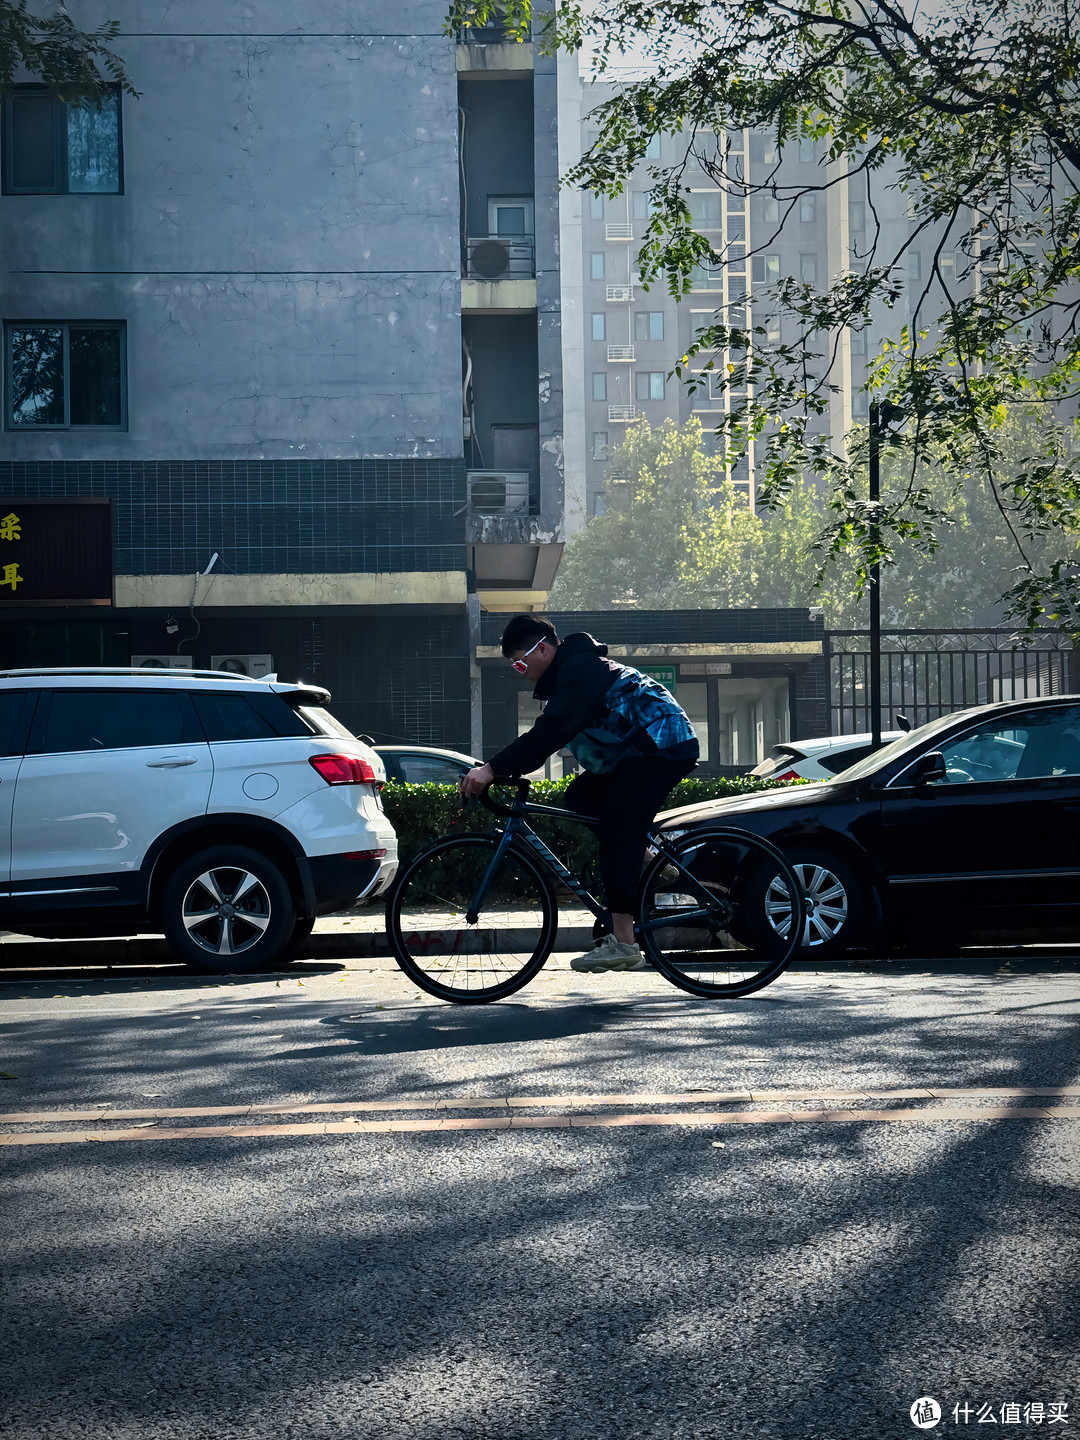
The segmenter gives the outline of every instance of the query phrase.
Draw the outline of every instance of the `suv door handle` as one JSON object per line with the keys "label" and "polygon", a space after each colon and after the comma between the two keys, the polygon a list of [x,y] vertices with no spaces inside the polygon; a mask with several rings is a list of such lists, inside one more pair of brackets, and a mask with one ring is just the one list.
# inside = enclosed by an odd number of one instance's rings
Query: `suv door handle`
{"label": "suv door handle", "polygon": [[179,768],[191,765],[196,763],[196,756],[170,756],[146,762],[147,768]]}

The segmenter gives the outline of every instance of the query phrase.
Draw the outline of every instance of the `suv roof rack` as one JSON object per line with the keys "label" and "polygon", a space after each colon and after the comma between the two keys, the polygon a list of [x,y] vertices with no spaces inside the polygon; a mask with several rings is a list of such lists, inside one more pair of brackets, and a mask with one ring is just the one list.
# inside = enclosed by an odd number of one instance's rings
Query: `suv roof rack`
{"label": "suv roof rack", "polygon": [[78,676],[83,675],[135,675],[159,677],[167,675],[171,677],[208,677],[220,680],[245,681],[252,683],[279,683],[276,674],[257,677],[226,671],[203,669],[177,669],[129,666],[125,667],[45,667],[5,670],[0,671],[0,678],[28,677],[58,675]]}

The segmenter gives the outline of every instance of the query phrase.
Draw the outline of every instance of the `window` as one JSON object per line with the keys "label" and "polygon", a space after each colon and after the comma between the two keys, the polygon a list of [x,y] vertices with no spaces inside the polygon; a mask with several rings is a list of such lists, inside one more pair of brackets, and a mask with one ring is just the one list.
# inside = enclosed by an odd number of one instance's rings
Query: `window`
{"label": "window", "polygon": [[431,756],[402,754],[397,757],[404,782],[410,784],[421,784],[430,783],[442,785],[455,785],[468,768],[464,764],[436,756]]}
{"label": "window", "polygon": [[640,192],[633,192],[631,196],[632,218],[636,220],[646,220],[656,213],[660,207],[647,190]]}
{"label": "window", "polygon": [[753,280],[755,284],[770,285],[780,280],[780,256],[776,254],[766,254],[753,256]]}
{"label": "window", "polygon": [[609,458],[609,437],[607,431],[592,432],[591,441],[591,455],[593,460],[604,461]]}
{"label": "window", "polygon": [[99,426],[122,429],[126,422],[124,398],[125,341],[123,322],[10,322],[6,327],[5,367],[8,428],[43,428],[60,429]]}
{"label": "window", "polygon": [[605,198],[603,194],[590,192],[589,197],[589,210],[590,218],[596,220],[603,220],[605,212]]}
{"label": "window", "polygon": [[663,399],[665,395],[665,377],[664,372],[637,372],[635,377],[636,391],[636,398],[640,400],[650,400]]}
{"label": "window", "polygon": [[604,341],[606,338],[606,317],[604,312],[593,312],[591,316],[591,332],[593,341]]}
{"label": "window", "polygon": [[850,348],[852,356],[865,356],[867,353],[867,333],[865,329],[852,329],[850,333]]}
{"label": "window", "polygon": [[0,756],[8,756],[22,752],[21,742],[23,738],[19,733],[21,728],[20,719],[25,697],[24,692],[10,691],[0,692]]}
{"label": "window", "polygon": [[906,255],[907,271],[908,280],[913,283],[921,282],[922,275],[921,252],[914,250],[908,250]]}
{"label": "window", "polygon": [[801,195],[799,201],[799,218],[801,223],[810,223],[816,221],[816,194],[810,193]]}
{"label": "window", "polygon": [[225,693],[219,694],[196,694],[192,697],[208,741],[214,742],[274,738],[279,732],[268,717],[255,708],[248,697]]}
{"label": "window", "polygon": [[779,223],[779,202],[775,197],[764,195],[756,195],[751,198],[751,218],[755,223],[775,225]]}
{"label": "window", "polygon": [[530,196],[488,196],[488,235],[508,237],[532,235],[534,230],[533,217],[533,202]]}
{"label": "window", "polygon": [[592,372],[592,397],[594,401],[606,401],[607,397],[607,377],[606,372]]}
{"label": "window", "polygon": [[744,244],[746,239],[746,222],[745,215],[741,216],[729,216],[727,224],[727,238],[729,243]]}
{"label": "window", "polygon": [[816,158],[816,143],[812,138],[806,137],[800,137],[798,145],[798,158],[800,164],[811,164],[815,162]]}
{"label": "window", "polygon": [[659,133],[655,133],[649,137],[644,154],[646,159],[659,159],[661,155],[661,138]]}
{"label": "window", "polygon": [[959,784],[983,781],[1046,778],[1063,775],[1080,775],[1080,705],[1023,712],[992,722],[941,745],[947,776],[934,784]]}
{"label": "window", "polygon": [[590,275],[592,280],[602,280],[605,276],[605,256],[604,252],[592,252],[590,255]]}
{"label": "window", "polygon": [[691,284],[693,290],[723,290],[723,267],[714,267],[700,262],[694,266],[691,275]]}
{"label": "window", "polygon": [[634,341],[664,340],[664,312],[634,312]]}
{"label": "window", "polygon": [[861,239],[866,227],[866,204],[862,201],[851,201],[848,208],[849,212],[849,227],[853,239],[857,236]]}
{"label": "window", "polygon": [[115,194],[121,193],[120,91],[110,88],[102,98],[101,108],[68,104],[51,96],[42,86],[18,86],[3,102],[3,191],[7,194]]}
{"label": "window", "polygon": [[817,284],[817,255],[804,253],[800,255],[800,280],[806,284]]}
{"label": "window", "polygon": [[694,193],[689,197],[689,206],[695,225],[700,229],[720,229],[722,224],[722,197],[719,191]]}
{"label": "window", "polygon": [[185,707],[179,694],[166,691],[138,691],[131,689],[119,691],[58,689],[53,692],[40,749],[41,753],[65,753],[181,744],[192,738],[190,722],[185,724]]}

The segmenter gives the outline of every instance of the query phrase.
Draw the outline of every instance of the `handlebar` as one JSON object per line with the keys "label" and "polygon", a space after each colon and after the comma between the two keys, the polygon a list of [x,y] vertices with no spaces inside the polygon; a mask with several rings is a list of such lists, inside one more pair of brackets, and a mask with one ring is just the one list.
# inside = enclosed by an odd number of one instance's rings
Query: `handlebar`
{"label": "handlebar", "polygon": [[[511,782],[496,780],[492,785],[514,783],[516,788],[513,802],[510,807],[492,799],[490,795],[491,785],[479,795],[474,797],[482,806],[495,815],[506,818],[521,812],[518,808],[526,802],[532,783],[527,779],[520,777]],[[467,798],[465,804],[470,803]]]}

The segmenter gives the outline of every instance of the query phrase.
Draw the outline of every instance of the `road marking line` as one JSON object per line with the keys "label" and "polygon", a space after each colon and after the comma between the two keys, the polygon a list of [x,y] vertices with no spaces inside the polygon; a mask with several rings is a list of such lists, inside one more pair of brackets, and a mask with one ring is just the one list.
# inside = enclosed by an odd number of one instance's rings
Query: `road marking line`
{"label": "road marking line", "polygon": [[1080,1105],[1049,1108],[1010,1107],[901,1109],[709,1112],[642,1114],[585,1114],[511,1117],[440,1117],[412,1120],[352,1121],[117,1130],[28,1132],[0,1135],[0,1146],[25,1146],[132,1140],[202,1140],[272,1136],[320,1136],[334,1134],[416,1133],[447,1131],[570,1128],[661,1127],[705,1127],[733,1124],[910,1122],[914,1123],[1017,1120],[1080,1120]]}
{"label": "road marking line", "polygon": [[376,1112],[442,1111],[450,1109],[508,1109],[581,1106],[590,1107],[746,1103],[803,1103],[815,1100],[842,1100],[1070,1098],[1080,1096],[1080,1086],[1050,1087],[1009,1087],[862,1089],[756,1090],[738,1089],[722,1092],[700,1092],[510,1097],[454,1097],[437,1100],[396,1099],[190,1107],[158,1107],[129,1110],[103,1107],[87,1110],[54,1111],[38,1110],[0,1114],[0,1124],[59,1123],[238,1116],[308,1114],[336,1114],[355,1111]]}

